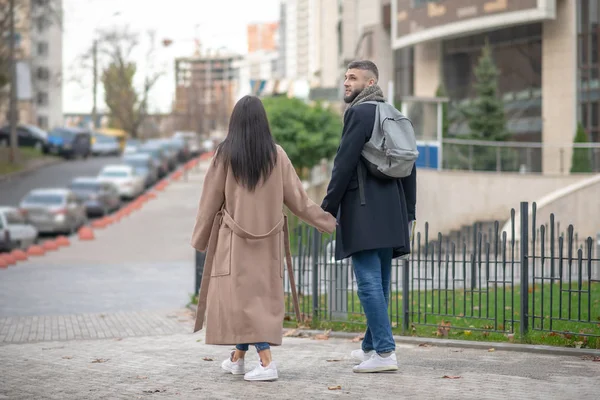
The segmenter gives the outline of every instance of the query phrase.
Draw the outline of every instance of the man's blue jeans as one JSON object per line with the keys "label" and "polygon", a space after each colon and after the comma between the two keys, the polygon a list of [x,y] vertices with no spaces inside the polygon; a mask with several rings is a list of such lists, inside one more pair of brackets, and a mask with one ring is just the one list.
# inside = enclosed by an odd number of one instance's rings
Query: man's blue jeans
{"label": "man's blue jeans", "polygon": [[395,351],[395,344],[388,315],[389,294],[391,277],[391,269],[393,249],[378,249],[363,251],[353,254],[352,259],[358,287],[358,295],[367,319],[367,327],[362,346],[364,353],[374,350],[379,354]]}
{"label": "man's blue jeans", "polygon": [[[254,345],[258,353],[264,350],[270,349],[270,345],[269,344],[264,342],[259,342],[261,343],[255,343]],[[248,351],[249,349],[249,344],[238,344],[237,346],[236,344],[236,349],[240,351]]]}

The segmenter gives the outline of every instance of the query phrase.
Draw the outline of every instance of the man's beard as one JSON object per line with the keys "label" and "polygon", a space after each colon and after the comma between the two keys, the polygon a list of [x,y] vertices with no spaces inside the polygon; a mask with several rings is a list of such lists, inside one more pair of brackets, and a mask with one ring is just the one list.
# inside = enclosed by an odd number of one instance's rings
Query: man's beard
{"label": "man's beard", "polygon": [[344,102],[347,104],[349,104],[353,102],[356,98],[364,89],[365,88],[360,88],[362,89],[356,89],[347,96],[344,97]]}

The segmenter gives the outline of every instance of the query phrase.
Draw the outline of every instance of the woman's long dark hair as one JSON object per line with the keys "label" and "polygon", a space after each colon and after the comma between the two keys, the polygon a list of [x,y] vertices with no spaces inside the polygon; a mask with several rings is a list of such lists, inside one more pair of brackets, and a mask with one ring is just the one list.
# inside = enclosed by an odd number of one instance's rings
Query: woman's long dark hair
{"label": "woman's long dark hair", "polygon": [[236,104],[231,115],[227,137],[217,148],[215,162],[222,161],[226,166],[231,167],[233,175],[237,182],[242,185],[250,191],[254,191],[261,180],[266,180],[270,175],[277,161],[277,149],[271,133],[265,109],[260,99],[254,96],[244,96]]}

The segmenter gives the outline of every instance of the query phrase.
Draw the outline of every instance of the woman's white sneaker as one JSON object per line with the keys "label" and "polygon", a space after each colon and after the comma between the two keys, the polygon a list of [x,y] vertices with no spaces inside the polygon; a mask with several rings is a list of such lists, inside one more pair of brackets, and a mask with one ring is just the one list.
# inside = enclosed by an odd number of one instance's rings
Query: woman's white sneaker
{"label": "woman's white sneaker", "polygon": [[374,353],[374,351],[372,350],[366,353],[361,349],[357,350],[355,350],[351,352],[351,357],[356,360],[363,362],[371,358],[371,357]]}
{"label": "woman's white sneaker", "polygon": [[366,373],[385,372],[398,371],[398,365],[396,356],[393,352],[389,357],[382,357],[378,354],[374,353],[368,360],[364,361],[360,364],[353,367],[353,371],[357,373]]}
{"label": "woman's white sneaker", "polygon": [[278,379],[278,374],[276,364],[272,361],[267,367],[263,367],[260,363],[256,368],[249,372],[245,374],[244,379],[247,381],[272,381]]}
{"label": "woman's white sneaker", "polygon": [[234,375],[241,375],[245,374],[245,366],[244,359],[239,359],[235,362],[232,361],[234,352],[231,352],[231,354],[229,358],[223,361],[221,365],[222,369],[229,372]]}

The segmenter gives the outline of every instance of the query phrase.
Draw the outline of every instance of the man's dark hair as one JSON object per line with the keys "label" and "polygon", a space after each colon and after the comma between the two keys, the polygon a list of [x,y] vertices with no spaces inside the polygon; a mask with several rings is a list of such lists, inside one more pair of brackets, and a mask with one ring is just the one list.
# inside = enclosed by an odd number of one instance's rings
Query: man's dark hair
{"label": "man's dark hair", "polygon": [[379,76],[379,74],[377,66],[372,61],[366,60],[359,60],[357,61],[353,61],[348,65],[348,69],[352,69],[367,70],[374,74],[376,80],[378,80]]}

